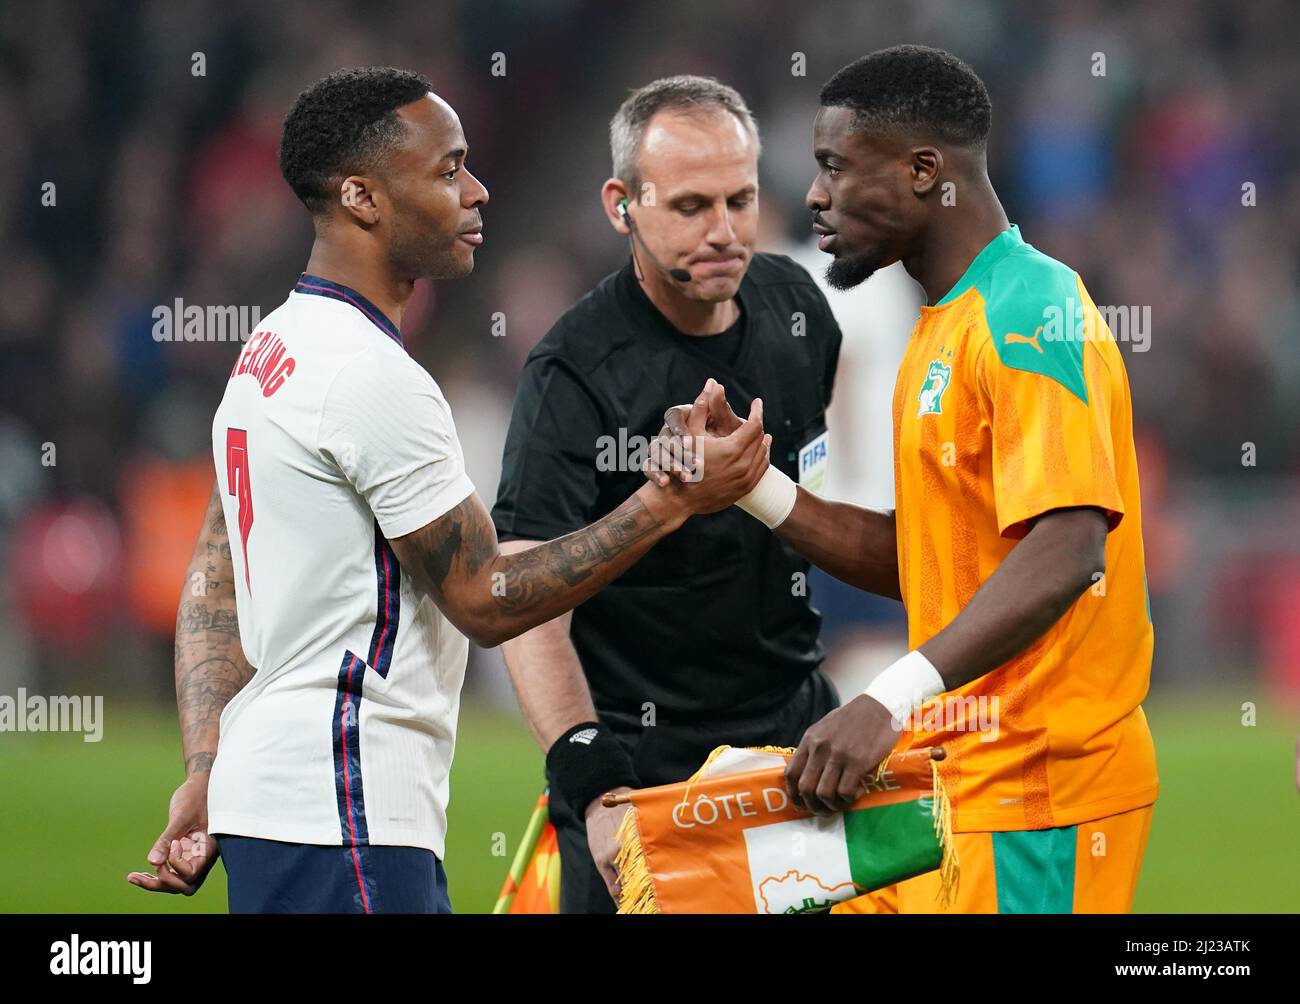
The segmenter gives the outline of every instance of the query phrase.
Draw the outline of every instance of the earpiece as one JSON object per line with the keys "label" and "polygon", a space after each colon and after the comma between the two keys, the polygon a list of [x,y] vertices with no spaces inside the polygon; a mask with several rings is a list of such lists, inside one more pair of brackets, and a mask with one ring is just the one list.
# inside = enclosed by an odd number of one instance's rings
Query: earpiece
{"label": "earpiece", "polygon": [[687,270],[680,268],[669,268],[665,266],[650,252],[633,221],[629,209],[629,200],[624,197],[619,200],[617,211],[620,217],[628,228],[630,240],[634,243],[639,241],[644,253],[657,269],[678,283],[687,283],[692,278]]}

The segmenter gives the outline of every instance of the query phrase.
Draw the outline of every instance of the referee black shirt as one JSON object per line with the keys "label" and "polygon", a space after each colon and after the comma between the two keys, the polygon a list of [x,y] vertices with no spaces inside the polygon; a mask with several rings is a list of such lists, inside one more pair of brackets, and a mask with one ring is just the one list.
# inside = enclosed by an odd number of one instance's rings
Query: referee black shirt
{"label": "referee black shirt", "polygon": [[[744,417],[754,397],[763,397],[765,429],[773,435],[771,462],[798,482],[800,451],[824,433],[842,335],[825,298],[806,271],[785,256],[755,253],[737,293],[741,316],[734,328],[714,336],[690,336],[677,331],[643,293],[630,264],[609,276],[565,313],[529,354],[521,375],[505,447],[499,493],[492,514],[500,540],[548,540],[580,529],[614,510],[644,483],[643,473],[629,462],[636,447],[658,435],[666,407],[695,400],[709,376],[723,384],[733,411]],[[599,593],[574,610],[570,634],[598,711],[642,717],[650,701],[660,725],[767,716],[791,698],[824,659],[819,637],[820,618],[807,591],[808,563],[753,517],[733,507],[715,514],[694,516]]]}

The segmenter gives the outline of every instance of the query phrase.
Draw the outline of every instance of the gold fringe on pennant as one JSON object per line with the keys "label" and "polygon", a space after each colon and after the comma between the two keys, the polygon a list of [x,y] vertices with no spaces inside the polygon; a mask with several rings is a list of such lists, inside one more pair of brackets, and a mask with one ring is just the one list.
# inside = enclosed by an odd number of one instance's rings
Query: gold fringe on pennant
{"label": "gold fringe on pennant", "polygon": [[[960,879],[960,864],[952,831],[952,811],[951,802],[939,772],[938,760],[930,759],[932,778],[932,814],[935,821],[935,833],[941,845],[940,886],[939,901],[946,907],[954,903]],[[895,751],[891,751],[878,767],[872,783],[878,784]]]}
{"label": "gold fringe on pennant", "polygon": [[938,760],[931,760],[933,787],[932,811],[935,821],[935,831],[942,848],[940,871],[941,882],[939,900],[944,907],[951,906],[955,901],[960,879],[960,864],[952,829],[952,808],[950,799],[939,772]]}
{"label": "gold fringe on pennant", "polygon": [[[691,786],[699,780],[709,766],[720,756],[727,751],[733,748],[729,745],[722,745],[713,749],[698,769],[687,780],[682,805],[688,801]],[[771,753],[787,756],[792,756],[795,751],[795,747],[765,746],[745,747],[745,749],[756,752]]]}
{"label": "gold fringe on pennant", "polygon": [[[660,914],[655,894],[654,886],[641,841],[637,819],[637,810],[634,803],[625,814],[616,834],[619,849],[614,860],[620,883],[619,914]],[[940,902],[946,907],[954,903],[960,880],[960,865],[952,830],[952,808],[950,799],[939,772],[938,761],[932,760],[932,812],[936,834],[941,846],[940,881]],[[691,785],[698,781],[705,770],[713,761],[730,747],[724,745],[714,749],[701,766],[687,781],[682,803],[688,800]],[[760,751],[790,755],[795,751],[788,747],[765,746],[752,748]],[[877,768],[874,782],[879,782],[892,756],[892,751]]]}
{"label": "gold fringe on pennant", "polygon": [[[655,895],[653,881],[645,858],[636,817],[637,809],[633,804],[625,814],[616,833],[619,849],[615,858],[615,865],[619,876],[620,894],[617,912],[621,914],[656,914],[660,912]],[[683,795],[683,805],[688,801],[691,788],[701,777],[710,764],[731,747],[724,744],[713,749],[698,769],[687,780]],[[792,756],[795,750],[791,747],[763,746],[749,749]]]}
{"label": "gold fringe on pennant", "polygon": [[615,860],[620,886],[620,894],[617,912],[621,914],[660,914],[655,894],[653,881],[644,853],[637,823],[637,809],[633,803],[624,815],[615,836],[619,846]]}

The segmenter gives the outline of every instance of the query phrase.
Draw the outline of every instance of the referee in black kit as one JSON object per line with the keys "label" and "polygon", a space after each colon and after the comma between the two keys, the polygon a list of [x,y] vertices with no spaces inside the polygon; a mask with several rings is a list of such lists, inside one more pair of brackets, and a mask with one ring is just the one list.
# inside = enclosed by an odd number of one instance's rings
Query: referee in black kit
{"label": "referee in black kit", "polygon": [[[518,385],[493,517],[503,550],[521,550],[579,528],[613,509],[644,481],[638,448],[659,433],[667,406],[696,399],[710,377],[722,384],[733,408],[743,415],[755,397],[762,397],[773,465],[813,489],[824,476],[828,445],[826,415],[842,337],[824,297],[808,274],[786,257],[756,253],[759,135],[740,94],[711,78],[679,76],[655,81],[631,94],[610,123],[613,175],[602,187],[602,202],[614,229],[630,238],[632,260],[567,310],[529,355]],[[613,913],[615,831],[626,809],[599,805],[602,792],[683,781],[718,744],[796,746],[807,728],[839,704],[835,690],[821,672],[820,618],[807,593],[808,564],[753,517],[733,507],[689,522],[601,592],[575,610],[502,646],[526,719],[547,756],[551,816],[560,837],[562,912]]]}

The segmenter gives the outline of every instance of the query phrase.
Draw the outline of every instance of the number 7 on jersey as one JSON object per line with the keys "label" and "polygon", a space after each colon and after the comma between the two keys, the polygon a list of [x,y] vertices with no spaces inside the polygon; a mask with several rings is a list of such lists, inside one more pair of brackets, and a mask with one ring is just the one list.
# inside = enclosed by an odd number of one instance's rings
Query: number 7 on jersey
{"label": "number 7 on jersey", "polygon": [[237,498],[238,514],[238,527],[244,556],[246,585],[251,593],[251,584],[249,572],[248,539],[254,517],[249,477],[247,431],[228,427],[226,450],[228,494]]}

